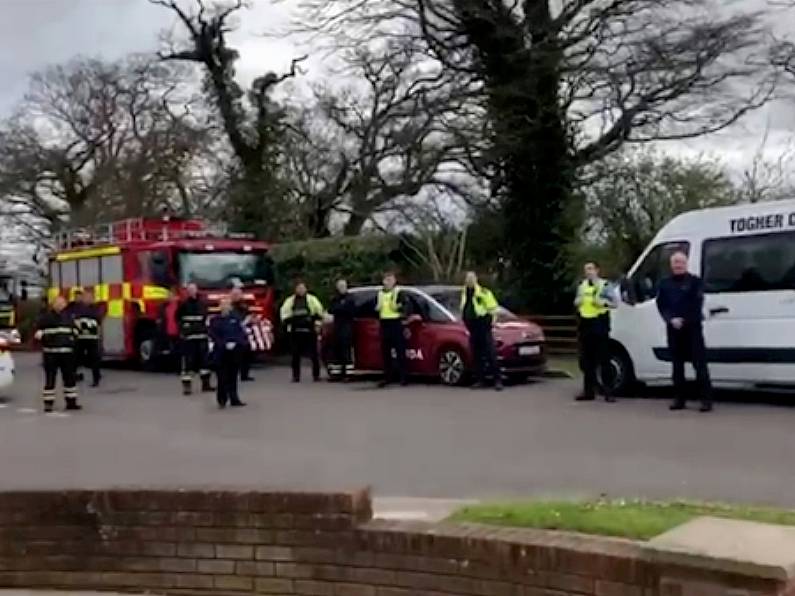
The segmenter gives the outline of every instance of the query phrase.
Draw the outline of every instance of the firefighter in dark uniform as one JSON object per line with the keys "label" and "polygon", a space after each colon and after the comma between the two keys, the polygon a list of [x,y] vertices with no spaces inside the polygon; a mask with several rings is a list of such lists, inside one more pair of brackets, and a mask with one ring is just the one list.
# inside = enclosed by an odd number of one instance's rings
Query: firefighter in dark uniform
{"label": "firefighter in dark uniform", "polygon": [[227,403],[235,408],[247,405],[240,400],[238,392],[238,378],[241,354],[244,347],[248,345],[248,338],[244,328],[243,323],[234,309],[230,298],[223,298],[220,302],[220,313],[211,320],[209,328],[209,334],[213,344],[212,360],[215,367],[217,379],[217,402],[220,408],[225,408]]}
{"label": "firefighter in dark uniform", "polygon": [[349,370],[352,364],[353,329],[356,307],[353,297],[348,291],[347,280],[341,279],[336,282],[336,294],[332,300],[328,313],[333,316],[333,360],[329,367],[331,375],[330,380],[337,380],[346,381]]}
{"label": "firefighter in dark uniform", "polygon": [[201,391],[206,392],[214,391],[210,381],[211,372],[208,367],[208,347],[207,310],[206,305],[199,295],[197,285],[192,283],[187,286],[187,296],[180,304],[177,310],[177,318],[180,328],[181,374],[184,395],[190,395],[192,391],[192,373],[198,373],[201,380]]}
{"label": "firefighter in dark uniform", "polygon": [[492,292],[479,284],[476,273],[471,271],[466,274],[464,287],[461,294],[460,307],[463,320],[469,333],[470,344],[475,366],[476,376],[473,388],[485,387],[486,378],[489,374],[493,379],[495,391],[502,391],[503,387],[501,371],[498,362],[495,341],[493,335],[493,318],[499,306]]}
{"label": "firefighter in dark uniform", "polygon": [[319,299],[308,292],[305,283],[299,281],[295,287],[294,294],[286,299],[280,310],[280,317],[289,337],[291,349],[292,379],[295,383],[300,382],[301,372],[301,358],[305,355],[309,355],[312,366],[313,381],[320,381],[320,367],[317,340],[318,328],[325,313],[323,306]]}
{"label": "firefighter in dark uniform", "polygon": [[[100,329],[102,316],[99,306],[94,303],[94,296],[92,290],[84,290],[79,295],[71,311],[74,318],[74,323],[78,330],[76,365],[90,369],[92,374],[92,387],[98,387],[101,378],[100,363],[101,358],[100,351]],[[78,380],[82,380],[82,373],[78,373]]]}
{"label": "firefighter in dark uniform", "polygon": [[[251,367],[253,360],[253,352],[246,332],[246,341],[239,347],[240,361],[240,380],[244,382],[250,382],[255,380],[250,373]],[[236,287],[232,289],[230,296],[233,310],[240,320],[245,334],[247,321],[250,314],[249,307],[245,299],[241,288]]]}
{"label": "firefighter in dark uniform", "polygon": [[78,396],[76,384],[75,352],[78,332],[70,313],[66,311],[67,301],[61,296],[57,296],[54,300],[51,308],[42,314],[37,323],[36,339],[41,342],[45,375],[43,394],[44,412],[53,412],[57,376],[59,369],[62,377],[64,396],[67,410],[78,410],[82,409],[78,402]]}
{"label": "firefighter in dark uniform", "polygon": [[[594,262],[587,262],[584,266],[584,280],[579,284],[574,304],[578,311],[579,330],[580,367],[583,373],[583,393],[576,397],[576,401],[591,401],[595,399],[598,388],[598,371],[604,364],[609,347],[610,321],[609,309],[617,305],[607,281],[599,277],[599,266]],[[607,387],[602,387],[606,402],[614,402],[615,398],[610,393]]]}
{"label": "firefighter in dark uniform", "polygon": [[397,377],[401,385],[407,385],[406,343],[403,320],[408,313],[405,298],[397,285],[395,273],[387,272],[383,278],[383,287],[378,293],[375,307],[380,321],[381,344],[383,367],[383,379],[378,385],[382,388],[388,386]]}

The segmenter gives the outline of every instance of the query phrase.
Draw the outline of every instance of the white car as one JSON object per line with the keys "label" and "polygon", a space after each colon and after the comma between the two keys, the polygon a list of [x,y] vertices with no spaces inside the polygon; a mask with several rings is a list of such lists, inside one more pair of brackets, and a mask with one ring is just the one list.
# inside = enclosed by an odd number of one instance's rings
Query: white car
{"label": "white car", "polygon": [[0,333],[0,396],[2,396],[2,392],[13,384],[14,378],[14,361],[10,349],[11,344],[19,343],[18,337],[10,336],[5,333]]}

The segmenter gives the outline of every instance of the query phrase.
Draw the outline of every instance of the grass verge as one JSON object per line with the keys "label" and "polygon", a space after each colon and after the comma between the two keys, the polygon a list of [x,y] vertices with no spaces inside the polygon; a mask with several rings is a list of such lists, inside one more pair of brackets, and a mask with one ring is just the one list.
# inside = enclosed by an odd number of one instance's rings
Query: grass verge
{"label": "grass verge", "polygon": [[557,530],[643,540],[647,540],[699,516],[711,516],[795,526],[795,510],[790,510],[680,501],[670,502],[659,502],[623,500],[578,501],[545,501],[514,503],[473,505],[462,508],[451,516],[451,521],[472,522],[502,526]]}

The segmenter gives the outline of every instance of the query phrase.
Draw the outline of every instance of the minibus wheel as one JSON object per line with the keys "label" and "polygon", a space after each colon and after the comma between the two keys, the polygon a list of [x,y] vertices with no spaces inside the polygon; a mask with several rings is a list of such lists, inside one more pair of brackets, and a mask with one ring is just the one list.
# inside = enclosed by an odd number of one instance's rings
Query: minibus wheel
{"label": "minibus wheel", "polygon": [[600,384],[605,391],[611,395],[620,396],[625,396],[629,394],[636,385],[636,380],[633,363],[629,355],[623,347],[616,342],[611,342],[607,359],[601,368],[598,375]]}

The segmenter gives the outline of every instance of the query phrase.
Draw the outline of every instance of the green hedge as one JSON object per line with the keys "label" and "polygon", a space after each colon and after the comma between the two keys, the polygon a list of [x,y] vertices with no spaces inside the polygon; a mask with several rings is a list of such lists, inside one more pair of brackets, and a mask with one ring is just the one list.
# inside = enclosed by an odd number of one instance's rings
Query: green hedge
{"label": "green hedge", "polygon": [[379,283],[385,270],[395,269],[405,281],[409,280],[414,269],[407,258],[404,242],[397,236],[364,235],[353,237],[336,237],[278,244],[272,248],[270,252],[276,267],[276,284],[278,296],[282,298],[292,293],[295,282],[300,279],[306,282],[311,292],[317,295],[326,304],[333,294],[336,279],[345,278],[352,285]]}

